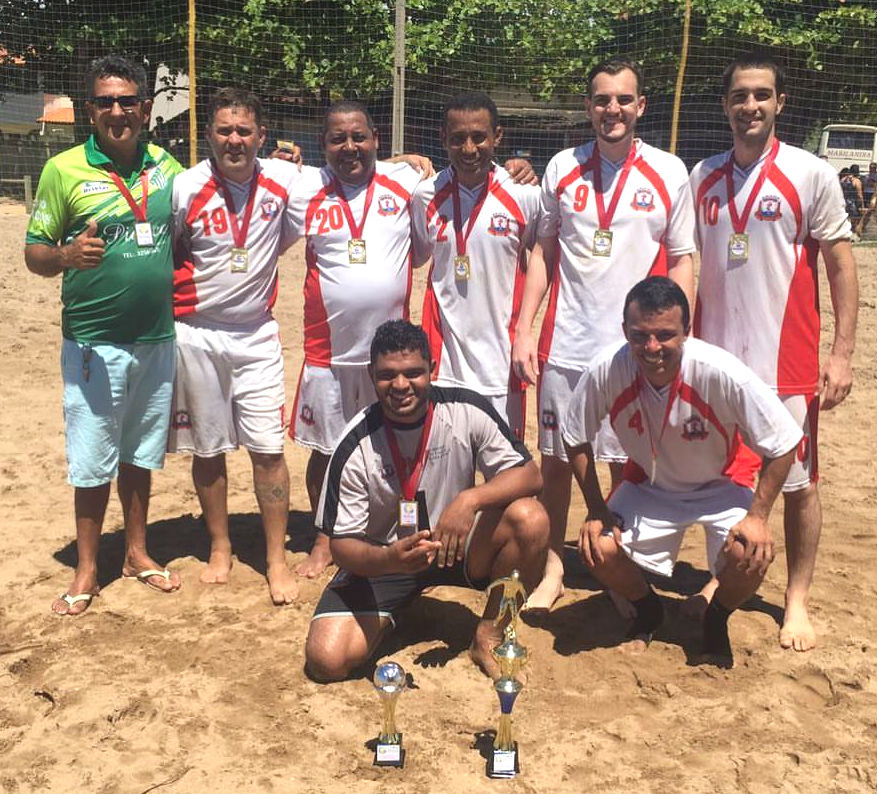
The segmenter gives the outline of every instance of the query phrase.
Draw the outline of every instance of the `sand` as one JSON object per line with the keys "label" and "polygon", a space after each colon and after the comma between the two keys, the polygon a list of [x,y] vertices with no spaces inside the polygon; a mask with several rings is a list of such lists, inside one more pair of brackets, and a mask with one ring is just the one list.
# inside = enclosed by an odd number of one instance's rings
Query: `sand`
{"label": "sand", "polygon": [[[75,560],[72,490],[67,486],[61,409],[59,281],[28,274],[21,255],[26,219],[20,204],[0,203],[0,301],[5,319],[0,345],[0,502],[3,522],[0,567],[0,792],[487,792],[874,792],[877,787],[877,543],[875,539],[877,413],[877,273],[874,246],[855,248],[862,283],[854,391],[839,409],[822,415],[820,465],[825,524],[811,606],[820,645],[808,654],[782,650],[777,643],[786,567],[781,552],[759,594],[731,619],[736,668],[690,667],[699,628],[678,612],[682,597],[698,588],[706,577],[701,529],[690,530],[674,580],[660,586],[669,618],[646,654],[630,657],[615,648],[624,631],[611,605],[567,544],[567,593],[542,626],[521,626],[520,639],[530,652],[529,680],[514,710],[523,770],[513,782],[485,779],[485,751],[497,724],[498,705],[490,684],[472,665],[465,650],[484,596],[471,591],[442,587],[416,601],[378,657],[398,660],[414,679],[396,712],[408,756],[404,770],[375,768],[368,745],[381,723],[378,700],[366,676],[333,685],[314,684],[303,673],[303,642],[312,610],[327,577],[302,582],[299,600],[286,608],[272,607],[264,577],[264,548],[246,453],[229,456],[230,506],[236,562],[228,586],[205,586],[197,580],[208,550],[186,458],[174,456],[154,479],[149,531],[150,552],[182,575],[184,587],[176,595],[162,595],[120,576],[123,541],[119,504],[113,495],[101,542],[101,595],[80,619],[50,615],[49,603],[69,585]],[[277,317],[283,332],[290,406],[301,363],[302,248],[297,246],[283,258]],[[287,448],[292,487],[288,560],[302,560],[313,532],[303,478],[306,454],[290,443]],[[567,537],[573,543],[584,511],[575,499]],[[783,551],[780,510],[770,522]],[[420,273],[412,306],[417,317],[424,273]],[[528,442],[535,438],[531,403]]]}

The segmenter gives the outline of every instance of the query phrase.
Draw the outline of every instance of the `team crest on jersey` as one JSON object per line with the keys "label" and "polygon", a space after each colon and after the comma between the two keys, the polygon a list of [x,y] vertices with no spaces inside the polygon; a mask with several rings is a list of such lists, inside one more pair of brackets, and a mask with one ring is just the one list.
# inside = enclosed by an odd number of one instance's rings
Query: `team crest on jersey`
{"label": "team crest on jersey", "polygon": [[557,419],[555,412],[551,410],[543,410],[541,413],[541,423],[543,428],[551,430],[555,430],[558,426]]}
{"label": "team crest on jersey", "polygon": [[81,189],[81,195],[85,196],[100,193],[106,192],[112,189],[112,187],[109,183],[98,181],[90,181],[84,183]]}
{"label": "team crest on jersey", "polygon": [[490,224],[488,228],[488,232],[496,236],[500,236],[505,237],[511,234],[511,227],[512,219],[501,213],[491,215]]}
{"label": "team crest on jersey", "polygon": [[761,197],[757,211],[755,213],[755,217],[760,220],[767,221],[777,221],[782,217],[781,212],[781,201],[778,196],[766,195]]}
{"label": "team crest on jersey", "polygon": [[272,197],[267,197],[261,203],[260,207],[262,218],[267,221],[272,219],[279,212],[280,206],[276,198]]}
{"label": "team crest on jersey", "polygon": [[639,211],[650,212],[655,209],[654,195],[651,189],[646,187],[642,187],[635,190],[631,206],[635,210]]}
{"label": "team crest on jersey", "polygon": [[304,425],[312,426],[315,422],[313,409],[308,404],[302,404],[302,406],[299,414],[299,418]]}
{"label": "team crest on jersey", "polygon": [[694,440],[702,440],[707,437],[708,433],[701,417],[697,415],[693,415],[684,421],[683,426],[682,435],[684,439],[689,441]]}
{"label": "team crest on jersey", "polygon": [[174,429],[191,429],[192,425],[190,416],[188,412],[184,410],[179,410],[174,413],[172,424]]}
{"label": "team crest on jersey", "polygon": [[399,211],[399,206],[395,198],[392,194],[384,194],[378,198],[378,213],[383,216],[387,216],[396,215]]}

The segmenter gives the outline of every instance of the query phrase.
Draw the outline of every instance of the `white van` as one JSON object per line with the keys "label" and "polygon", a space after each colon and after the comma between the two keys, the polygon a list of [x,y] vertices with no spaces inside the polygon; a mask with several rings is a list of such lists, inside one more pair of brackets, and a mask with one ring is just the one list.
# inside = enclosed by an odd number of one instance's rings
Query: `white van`
{"label": "white van", "polygon": [[837,171],[853,164],[858,164],[862,173],[866,173],[870,162],[877,162],[877,127],[857,124],[829,124],[823,128],[817,152],[818,156],[824,156]]}

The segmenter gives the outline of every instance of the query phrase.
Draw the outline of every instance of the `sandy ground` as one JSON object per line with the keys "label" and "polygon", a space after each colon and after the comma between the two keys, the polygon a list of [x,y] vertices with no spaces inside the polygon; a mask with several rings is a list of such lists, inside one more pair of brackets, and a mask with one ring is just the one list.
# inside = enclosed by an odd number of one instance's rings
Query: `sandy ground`
{"label": "sandy ground", "polygon": [[[0,305],[6,318],[0,341],[0,495],[3,521],[0,576],[0,792],[486,792],[874,792],[877,787],[877,546],[875,542],[877,350],[875,247],[857,247],[862,293],[854,391],[840,410],[822,416],[820,457],[825,526],[811,606],[820,646],[806,655],[781,650],[777,642],[786,565],[780,554],[759,595],[731,619],[737,666],[729,671],[687,664],[697,645],[698,628],[678,613],[679,600],[705,580],[702,532],[690,531],[675,578],[660,585],[669,617],[647,654],[632,658],[614,648],[624,632],[609,601],[567,548],[567,593],[542,627],[522,626],[519,637],[531,654],[529,681],[514,710],[523,771],[515,781],[493,782],[484,777],[485,755],[499,711],[490,683],[472,667],[465,650],[483,599],[475,592],[442,587],[415,602],[380,656],[397,659],[413,675],[413,685],[398,704],[398,721],[409,755],[404,770],[374,768],[367,743],[379,730],[379,702],[366,677],[328,686],[315,684],[303,674],[303,641],[314,604],[327,578],[303,582],[298,602],[284,609],[271,606],[264,578],[264,549],[246,454],[230,456],[230,500],[236,563],[229,586],[205,586],[197,580],[208,550],[186,459],[174,456],[154,479],[150,529],[151,552],[183,576],[183,590],[167,597],[119,576],[123,543],[119,505],[112,499],[101,544],[101,595],[81,619],[51,616],[48,604],[68,586],[75,560],[72,491],[66,484],[59,359],[59,282],[30,275],[20,251],[27,219],[20,204],[0,203]],[[284,333],[289,403],[300,367],[302,255],[299,247],[283,258],[278,318]],[[303,479],[306,455],[290,443],[287,455],[293,484],[288,550],[291,564],[303,559],[312,531]],[[584,512],[575,500],[567,540],[573,541]],[[771,521],[782,550],[781,521]],[[422,282],[412,304],[417,317]],[[535,438],[532,405],[528,441]]]}

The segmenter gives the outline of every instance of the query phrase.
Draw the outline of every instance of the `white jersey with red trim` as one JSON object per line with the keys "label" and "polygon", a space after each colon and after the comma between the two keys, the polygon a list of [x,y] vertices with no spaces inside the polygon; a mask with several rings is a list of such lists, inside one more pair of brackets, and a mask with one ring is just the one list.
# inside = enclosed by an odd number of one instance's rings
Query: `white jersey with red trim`
{"label": "white jersey with red trim", "polygon": [[[218,172],[210,160],[205,160],[176,177],[173,186],[173,202],[175,245],[174,313],[177,320],[202,320],[220,325],[246,325],[269,320],[277,293],[277,258],[297,238],[284,217],[288,198],[303,175],[296,166],[277,159],[256,159],[256,168],[258,182],[245,242],[246,263],[232,262],[232,250],[235,246],[232,221]],[[238,224],[242,225],[253,179],[241,184],[225,179]]]}
{"label": "white jersey with red trim", "polygon": [[[539,237],[558,237],[559,261],[551,277],[549,298],[539,342],[539,359],[564,368],[581,369],[601,348],[621,340],[623,300],[630,288],[648,275],[667,275],[668,258],[693,252],[695,221],[686,168],[679,158],[636,139],[636,153],[610,224],[611,251],[605,256],[594,255],[594,237],[600,226],[594,186],[595,147],[593,142],[557,153],[550,161],[542,181],[543,215],[539,225]],[[612,163],[600,157],[604,204],[610,206],[625,162]]]}
{"label": "white jersey with red trim", "polygon": [[754,479],[747,457],[751,455],[740,440],[762,457],[776,458],[796,447],[803,437],[801,429],[773,391],[745,365],[727,351],[691,337],[684,344],[680,372],[676,382],[656,391],[641,375],[627,343],[603,351],[584,372],[573,395],[563,427],[563,438],[570,447],[593,441],[603,418],[607,415],[628,457],[624,477],[635,482],[649,480],[657,487],[674,492],[692,492],[724,478],[752,488]]}
{"label": "white jersey with red trim", "polygon": [[729,257],[730,236],[735,233],[728,206],[727,165],[731,161],[736,211],[742,222],[744,209],[769,152],[747,171],[735,165],[729,151],[700,162],[692,172],[691,183],[696,205],[701,264],[694,324],[694,334],[733,353],[750,366],[769,385],[784,393],[812,393],[818,388],[818,350],[820,326],[817,267],[820,240],[850,239],[851,232],[837,175],[829,164],[801,149],[780,143],[772,164],[753,200],[744,231],[748,239],[748,257],[742,260]]}
{"label": "white jersey with red trim", "polygon": [[[540,210],[540,191],[537,186],[517,185],[505,169],[495,165],[488,182],[472,190],[458,185],[459,209],[462,229],[455,232],[453,170],[449,169],[422,183],[415,192],[414,227],[419,237],[425,233],[426,248],[434,254],[423,305],[423,326],[429,337],[433,358],[437,363],[435,382],[445,385],[466,386],[486,395],[501,395],[509,392],[511,373],[511,346],[523,293],[528,249],[534,243]],[[464,246],[469,265],[455,274],[455,257],[459,256],[457,238],[468,231]]]}
{"label": "white jersey with red trim", "polygon": [[[351,252],[350,244],[354,237],[336,187],[336,178],[328,166],[308,172],[289,203],[289,218],[296,232],[307,236],[306,257],[307,269],[304,288],[304,329],[305,363],[322,367],[368,364],[371,338],[379,324],[391,319],[407,318],[412,276],[412,242],[410,208],[412,194],[422,176],[408,165],[377,162],[370,202],[361,237],[365,242],[365,252]],[[355,224],[362,224],[369,184],[355,186],[341,184],[343,198],[347,201]]]}

